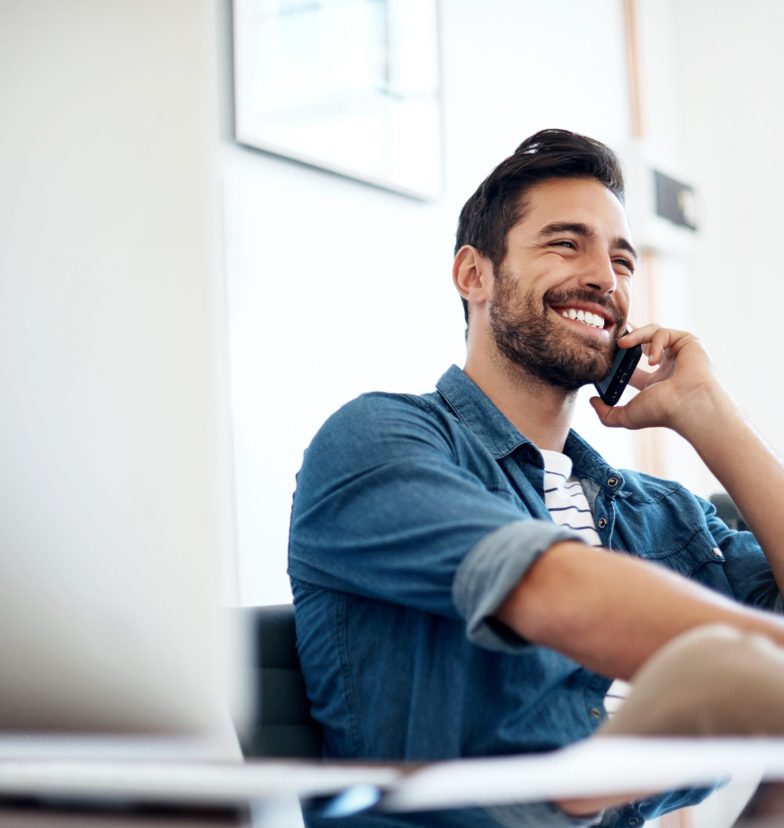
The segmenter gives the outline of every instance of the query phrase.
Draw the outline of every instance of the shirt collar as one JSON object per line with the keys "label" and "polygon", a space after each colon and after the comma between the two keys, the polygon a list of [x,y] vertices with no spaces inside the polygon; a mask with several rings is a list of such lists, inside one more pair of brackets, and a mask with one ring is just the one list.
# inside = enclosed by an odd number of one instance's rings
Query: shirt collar
{"label": "shirt collar", "polygon": [[574,430],[570,430],[563,451],[573,460],[573,474],[581,479],[588,478],[593,480],[611,494],[618,494],[623,490],[624,478],[620,471],[610,466],[603,457]]}
{"label": "shirt collar", "polygon": [[484,445],[499,459],[509,454],[521,445],[530,444],[530,440],[520,433],[479,387],[456,365],[452,365],[439,380],[436,386],[439,393],[460,420],[477,435]]}
{"label": "shirt collar", "polygon": [[[436,386],[439,393],[458,418],[474,433],[497,459],[508,455],[521,446],[528,445],[536,448],[530,440],[519,432],[481,389],[457,365],[452,365],[439,380]],[[613,488],[620,490],[623,484],[623,477],[618,471],[609,466],[599,453],[574,431],[570,430],[563,451],[573,460],[573,475],[588,477],[604,486],[608,480],[614,477],[619,481]]]}

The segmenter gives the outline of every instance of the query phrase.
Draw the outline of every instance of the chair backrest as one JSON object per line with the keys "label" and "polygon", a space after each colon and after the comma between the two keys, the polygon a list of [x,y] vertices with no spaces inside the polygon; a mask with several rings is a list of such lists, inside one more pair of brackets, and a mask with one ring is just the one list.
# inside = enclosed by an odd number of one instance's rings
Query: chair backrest
{"label": "chair backrest", "polygon": [[275,605],[242,609],[252,627],[253,648],[252,667],[256,688],[255,699],[255,716],[243,737],[243,748],[246,756],[322,758],[322,730],[310,715],[310,706],[296,648],[294,609],[292,605]]}
{"label": "chair backrest", "polygon": [[739,531],[744,531],[748,529],[748,526],[733,500],[724,492],[718,492],[711,495],[709,499],[716,509],[718,517],[724,521],[730,528]]}

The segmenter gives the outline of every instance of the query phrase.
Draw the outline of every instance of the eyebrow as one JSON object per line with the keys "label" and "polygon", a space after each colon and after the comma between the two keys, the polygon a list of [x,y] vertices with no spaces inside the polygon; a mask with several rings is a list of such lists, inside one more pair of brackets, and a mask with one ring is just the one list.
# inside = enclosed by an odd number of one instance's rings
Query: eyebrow
{"label": "eyebrow", "polygon": [[[592,227],[582,222],[557,222],[546,225],[542,228],[537,235],[538,238],[545,239],[561,233],[571,233],[586,238],[594,238],[596,234]],[[622,249],[626,251],[633,257],[635,261],[638,259],[638,252],[628,240],[622,237],[618,237],[612,240],[612,247]]]}

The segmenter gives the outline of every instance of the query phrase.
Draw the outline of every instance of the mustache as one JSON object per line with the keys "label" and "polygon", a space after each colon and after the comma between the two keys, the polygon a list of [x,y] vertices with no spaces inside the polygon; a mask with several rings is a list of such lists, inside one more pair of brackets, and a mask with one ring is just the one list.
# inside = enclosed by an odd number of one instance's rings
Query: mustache
{"label": "mustache", "polygon": [[596,293],[586,290],[575,289],[570,291],[560,291],[552,290],[548,291],[543,295],[543,299],[546,304],[561,305],[568,305],[573,301],[589,303],[601,306],[608,314],[617,326],[622,325],[624,320],[622,315],[609,297],[597,296]]}

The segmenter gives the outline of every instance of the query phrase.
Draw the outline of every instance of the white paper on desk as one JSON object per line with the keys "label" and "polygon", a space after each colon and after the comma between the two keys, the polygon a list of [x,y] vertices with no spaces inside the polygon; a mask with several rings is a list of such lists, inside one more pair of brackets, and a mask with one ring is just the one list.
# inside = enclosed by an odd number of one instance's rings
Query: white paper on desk
{"label": "white paper on desk", "polygon": [[305,762],[290,760],[250,760],[243,763],[112,761],[18,759],[0,761],[0,795],[54,795],[90,798],[101,797],[118,797],[134,801],[179,803],[219,803],[280,798],[290,796],[309,797],[335,794],[358,786],[391,787],[401,772],[392,766]]}
{"label": "white paper on desk", "polygon": [[587,740],[551,753],[534,755],[444,762],[428,766],[403,777],[384,798],[382,808],[392,811],[407,811],[510,804],[598,794],[644,794],[691,786],[710,785],[729,776],[739,779],[756,780],[763,776],[772,779],[784,779],[784,739],[649,739],[624,737]]}

